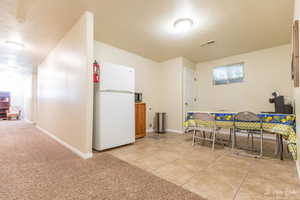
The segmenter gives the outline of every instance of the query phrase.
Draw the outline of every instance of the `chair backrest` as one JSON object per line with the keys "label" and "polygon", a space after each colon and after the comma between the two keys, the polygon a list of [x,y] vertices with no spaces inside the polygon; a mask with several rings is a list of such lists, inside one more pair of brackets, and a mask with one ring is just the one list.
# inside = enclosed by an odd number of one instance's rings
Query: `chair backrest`
{"label": "chair backrest", "polygon": [[17,106],[10,106],[8,110],[5,112],[10,113],[19,113],[20,114],[21,113],[21,109]]}
{"label": "chair backrest", "polygon": [[195,120],[195,125],[198,126],[203,126],[208,128],[212,128],[215,127],[215,117],[211,114],[207,112],[200,112],[196,113],[193,113],[192,115],[192,119]]}
{"label": "chair backrest", "polygon": [[236,120],[239,121],[254,122],[260,122],[261,120],[261,118],[256,114],[252,112],[244,111],[246,112],[239,112],[236,116]]}

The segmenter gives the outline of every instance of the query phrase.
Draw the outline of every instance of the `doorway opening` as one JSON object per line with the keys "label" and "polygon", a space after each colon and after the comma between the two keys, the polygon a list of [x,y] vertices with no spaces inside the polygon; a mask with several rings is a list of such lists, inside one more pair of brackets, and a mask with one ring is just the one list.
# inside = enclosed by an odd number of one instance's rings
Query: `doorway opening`
{"label": "doorway opening", "polygon": [[32,77],[31,71],[17,68],[7,67],[1,67],[0,70],[0,120],[26,120],[31,121],[32,119]]}

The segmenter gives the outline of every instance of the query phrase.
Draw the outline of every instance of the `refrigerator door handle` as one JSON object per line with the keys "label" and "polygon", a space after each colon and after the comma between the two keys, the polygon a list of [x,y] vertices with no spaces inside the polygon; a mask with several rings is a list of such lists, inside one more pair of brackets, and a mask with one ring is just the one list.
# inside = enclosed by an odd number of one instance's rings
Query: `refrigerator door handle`
{"label": "refrigerator door handle", "polygon": [[129,91],[128,89],[128,91],[124,90],[112,90],[106,89],[108,90],[100,90],[100,92],[104,92],[115,93],[121,93],[134,94],[134,92],[133,91]]}

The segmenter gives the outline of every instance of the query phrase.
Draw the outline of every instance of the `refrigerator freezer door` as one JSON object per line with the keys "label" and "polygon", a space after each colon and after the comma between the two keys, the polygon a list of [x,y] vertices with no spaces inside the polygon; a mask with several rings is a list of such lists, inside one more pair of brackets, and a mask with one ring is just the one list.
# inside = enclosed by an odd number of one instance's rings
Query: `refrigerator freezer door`
{"label": "refrigerator freezer door", "polygon": [[112,91],[127,91],[134,92],[134,79],[135,81],[134,69],[132,68],[122,66],[108,63],[102,63],[102,65],[100,68],[100,90],[103,91],[109,90]]}
{"label": "refrigerator freezer door", "polygon": [[97,92],[98,97],[99,97],[96,103],[97,104],[95,112],[94,125],[94,133],[93,148],[97,150],[102,150],[111,148],[135,142],[135,130],[134,107],[134,94],[130,93],[104,92]]}

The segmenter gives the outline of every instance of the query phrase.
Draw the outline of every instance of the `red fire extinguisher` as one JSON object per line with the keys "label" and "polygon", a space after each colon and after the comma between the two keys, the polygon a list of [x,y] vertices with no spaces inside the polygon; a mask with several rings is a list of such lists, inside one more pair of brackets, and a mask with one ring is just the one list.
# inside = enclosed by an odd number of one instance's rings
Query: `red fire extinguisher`
{"label": "red fire extinguisher", "polygon": [[99,75],[100,67],[96,60],[95,60],[93,64],[93,79],[94,83],[99,83],[100,79]]}

